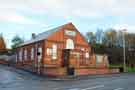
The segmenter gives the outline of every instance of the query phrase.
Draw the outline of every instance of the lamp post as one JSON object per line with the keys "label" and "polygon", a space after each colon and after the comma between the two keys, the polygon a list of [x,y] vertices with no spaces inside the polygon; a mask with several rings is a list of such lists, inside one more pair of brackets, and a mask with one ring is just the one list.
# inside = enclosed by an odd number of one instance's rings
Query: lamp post
{"label": "lamp post", "polygon": [[121,30],[123,34],[123,67],[125,73],[126,71],[126,52],[125,39],[125,32],[128,30],[124,29],[122,30]]}

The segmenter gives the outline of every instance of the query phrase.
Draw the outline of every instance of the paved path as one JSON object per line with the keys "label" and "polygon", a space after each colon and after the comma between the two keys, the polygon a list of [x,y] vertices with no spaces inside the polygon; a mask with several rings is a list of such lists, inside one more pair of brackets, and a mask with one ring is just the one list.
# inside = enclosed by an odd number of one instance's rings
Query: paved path
{"label": "paved path", "polygon": [[21,70],[17,70],[13,68],[1,65],[0,66],[0,90],[135,90],[135,74],[131,73],[129,74],[117,74],[111,75],[93,76],[82,77],[79,79],[69,80],[63,81],[65,80],[59,81],[50,79],[37,76],[27,72]]}

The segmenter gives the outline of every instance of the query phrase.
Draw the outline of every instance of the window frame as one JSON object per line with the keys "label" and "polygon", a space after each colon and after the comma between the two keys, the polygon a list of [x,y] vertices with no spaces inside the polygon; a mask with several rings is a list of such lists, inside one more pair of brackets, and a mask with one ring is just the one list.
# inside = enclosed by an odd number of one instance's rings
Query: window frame
{"label": "window frame", "polygon": [[58,49],[57,44],[53,44],[52,47],[52,59],[55,60],[58,58],[57,52],[58,54]]}
{"label": "window frame", "polygon": [[24,60],[27,61],[28,57],[28,50],[26,48],[24,51]]}
{"label": "window frame", "polygon": [[32,46],[31,51],[31,58],[30,56],[32,62],[34,59],[35,50]]}
{"label": "window frame", "polygon": [[23,57],[22,59],[23,54],[23,50],[19,50],[19,61],[22,61]]}
{"label": "window frame", "polygon": [[74,40],[70,39],[69,37],[66,41],[66,49],[74,49],[75,48],[74,44]]}

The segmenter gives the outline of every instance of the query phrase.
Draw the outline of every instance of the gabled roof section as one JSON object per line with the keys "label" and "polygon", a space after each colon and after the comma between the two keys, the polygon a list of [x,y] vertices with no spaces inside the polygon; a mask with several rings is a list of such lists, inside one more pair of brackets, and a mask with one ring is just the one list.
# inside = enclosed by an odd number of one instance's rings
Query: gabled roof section
{"label": "gabled roof section", "polygon": [[19,46],[22,46],[33,43],[40,41],[47,38],[52,34],[57,31],[61,29],[60,28],[63,26],[60,26],[53,29],[49,30],[48,30],[44,32],[37,35],[36,36],[33,40],[33,38],[27,41],[26,41]]}
{"label": "gabled roof section", "polygon": [[[33,43],[46,39],[51,35],[62,28],[63,26],[68,25],[66,24],[52,29],[50,30],[48,30],[44,32],[37,35],[36,36],[34,39],[29,39],[31,40],[26,41],[19,46],[22,46],[27,45]],[[68,23],[68,24],[72,24],[73,23]]]}

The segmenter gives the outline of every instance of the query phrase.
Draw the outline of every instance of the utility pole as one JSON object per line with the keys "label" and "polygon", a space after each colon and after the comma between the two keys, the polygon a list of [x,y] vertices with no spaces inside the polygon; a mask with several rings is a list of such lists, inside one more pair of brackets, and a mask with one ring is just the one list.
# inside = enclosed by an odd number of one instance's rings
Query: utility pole
{"label": "utility pole", "polygon": [[125,73],[126,71],[126,51],[125,38],[125,31],[128,31],[125,29],[122,30],[123,36],[123,67]]}

